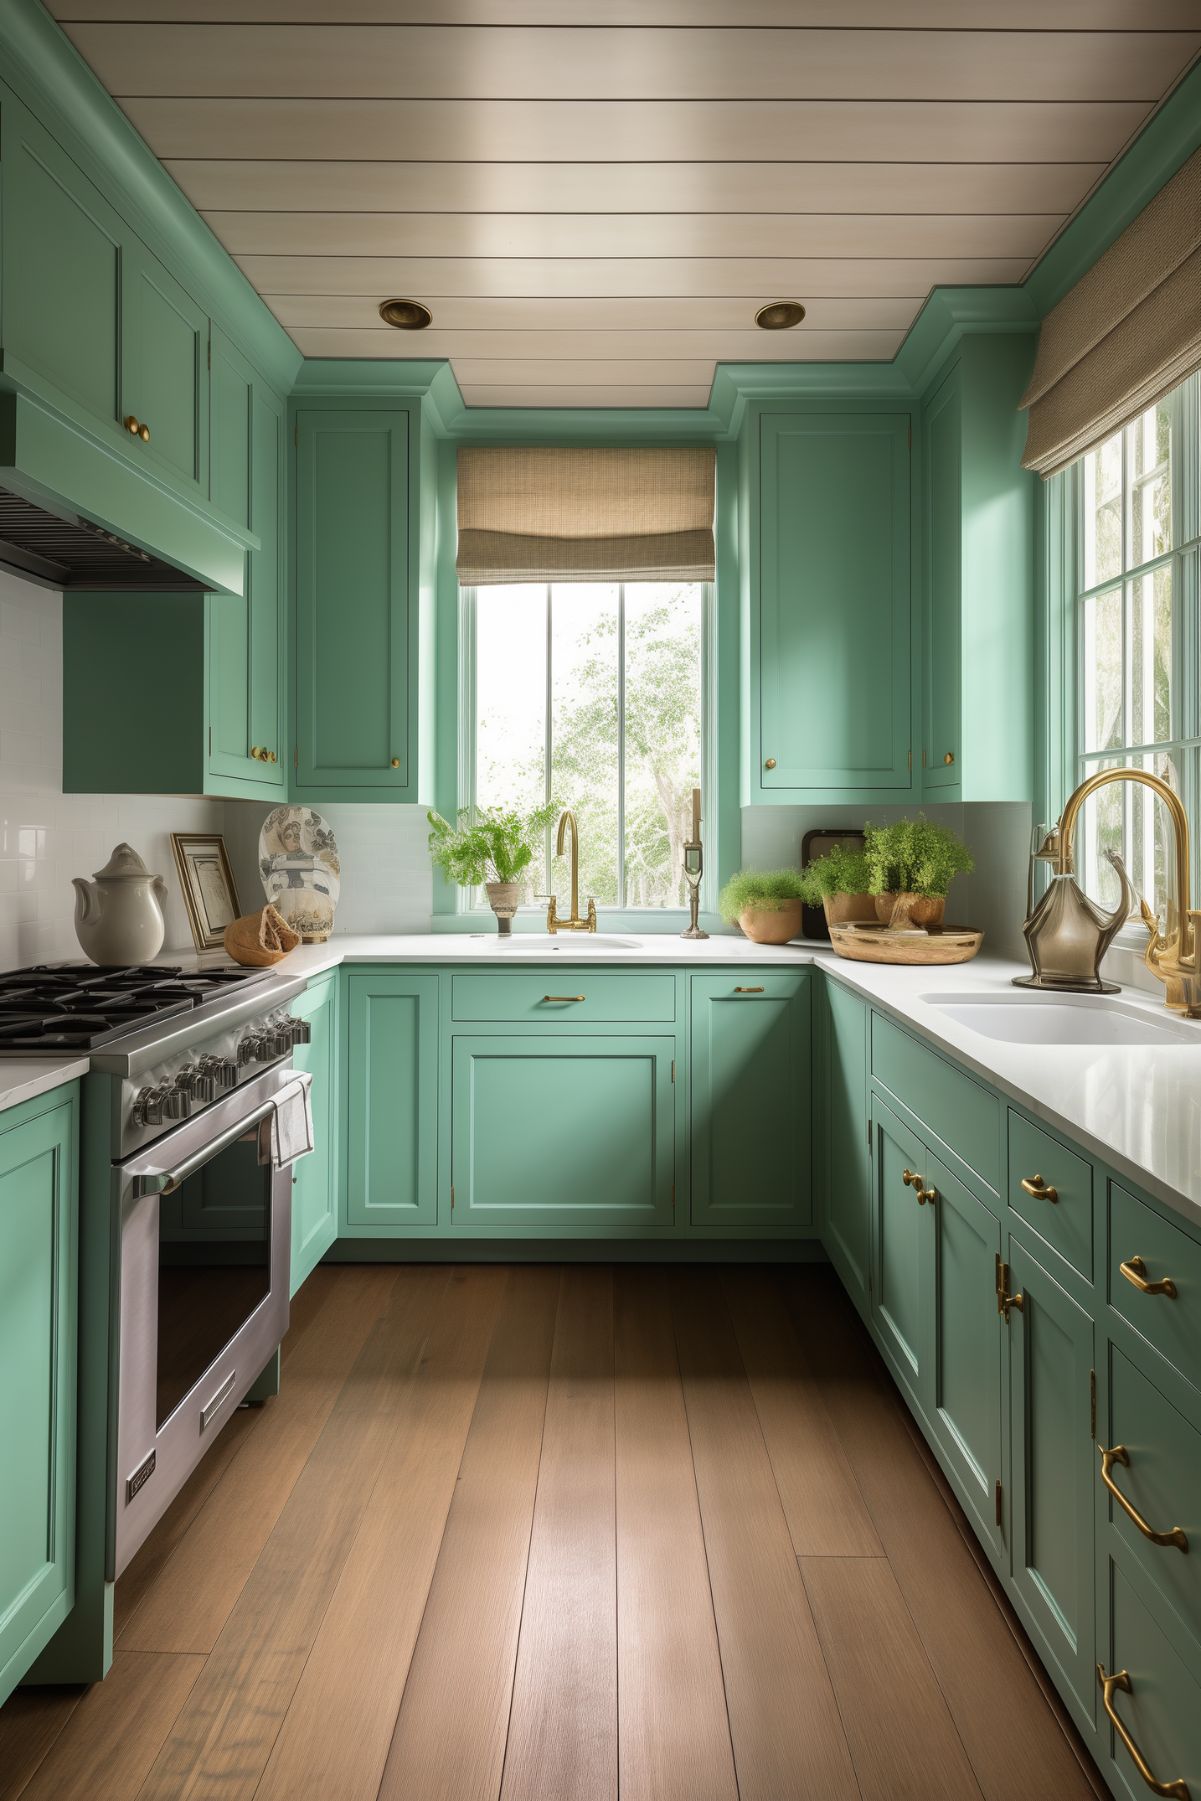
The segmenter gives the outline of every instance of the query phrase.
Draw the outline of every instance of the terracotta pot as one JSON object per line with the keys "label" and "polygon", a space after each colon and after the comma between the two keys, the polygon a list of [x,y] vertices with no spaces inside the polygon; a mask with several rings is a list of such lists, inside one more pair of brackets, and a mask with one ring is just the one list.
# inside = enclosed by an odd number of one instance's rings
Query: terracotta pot
{"label": "terracotta pot", "polygon": [[499,935],[511,935],[511,921],[520,903],[521,887],[518,882],[490,882],[485,884],[489,903],[497,918]]}
{"label": "terracotta pot", "polygon": [[747,907],[739,916],[739,924],[745,936],[753,942],[765,944],[784,944],[801,934],[801,901],[796,899],[784,902],[774,908]]}
{"label": "terracotta pot", "polygon": [[868,893],[840,892],[823,898],[823,907],[827,925],[870,922],[876,919],[875,897]]}
{"label": "terracotta pot", "polygon": [[876,917],[881,924],[925,928],[942,925],[945,912],[945,897],[923,896],[904,891],[880,894],[874,897]]}

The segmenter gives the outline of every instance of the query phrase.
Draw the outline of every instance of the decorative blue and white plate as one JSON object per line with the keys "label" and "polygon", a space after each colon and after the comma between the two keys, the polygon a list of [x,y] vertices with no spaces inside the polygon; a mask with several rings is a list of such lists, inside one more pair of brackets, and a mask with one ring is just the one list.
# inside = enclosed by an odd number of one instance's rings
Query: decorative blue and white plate
{"label": "decorative blue and white plate", "polygon": [[266,897],[306,942],[321,942],[329,937],[340,892],[340,861],[334,832],[319,812],[302,806],[279,806],[269,813],[260,831],[259,852],[260,873]]}

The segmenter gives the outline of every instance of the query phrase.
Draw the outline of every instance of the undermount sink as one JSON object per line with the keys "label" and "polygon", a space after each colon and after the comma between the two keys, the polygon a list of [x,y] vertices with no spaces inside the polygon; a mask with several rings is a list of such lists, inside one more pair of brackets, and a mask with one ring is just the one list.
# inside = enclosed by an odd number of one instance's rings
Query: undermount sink
{"label": "undermount sink", "polygon": [[506,940],[495,934],[473,934],[477,938],[487,940],[504,955],[542,955],[549,952],[574,956],[580,953],[604,953],[639,948],[637,939],[608,934],[571,932],[555,934],[543,933],[526,933],[514,934]]}
{"label": "undermount sink", "polygon": [[1149,1016],[1146,1010],[1123,1002],[1090,995],[1015,994],[1011,995],[924,995],[920,998],[953,1021],[993,1040],[1017,1044],[1155,1047],[1186,1046],[1201,1047],[1201,1024],[1171,1018]]}

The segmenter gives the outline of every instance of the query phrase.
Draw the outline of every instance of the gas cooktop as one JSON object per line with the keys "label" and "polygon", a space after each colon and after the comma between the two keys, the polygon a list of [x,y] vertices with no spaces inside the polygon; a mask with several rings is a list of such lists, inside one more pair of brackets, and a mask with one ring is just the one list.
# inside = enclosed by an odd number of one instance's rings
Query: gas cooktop
{"label": "gas cooktop", "polygon": [[81,964],[43,965],[0,975],[0,1055],[77,1054],[108,1045],[124,1036],[199,1007],[235,987],[261,980],[271,972],[266,969],[231,967],[195,969],[167,965],[112,968]]}

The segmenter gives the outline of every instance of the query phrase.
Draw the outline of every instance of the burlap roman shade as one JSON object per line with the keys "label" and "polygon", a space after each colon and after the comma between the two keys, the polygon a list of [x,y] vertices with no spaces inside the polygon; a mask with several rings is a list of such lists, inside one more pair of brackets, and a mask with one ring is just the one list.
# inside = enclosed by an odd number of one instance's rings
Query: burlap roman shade
{"label": "burlap roman shade", "polygon": [[1075,460],[1201,367],[1201,153],[1197,151],[1043,320],[1033,374],[1022,404],[1030,409],[1023,465],[1047,477]]}
{"label": "burlap roman shade", "polygon": [[458,573],[462,585],[539,581],[648,580],[713,580],[714,570],[714,509],[715,453],[711,448],[496,448],[461,448],[458,453]]}

